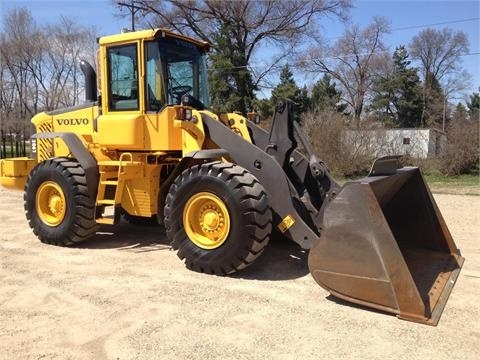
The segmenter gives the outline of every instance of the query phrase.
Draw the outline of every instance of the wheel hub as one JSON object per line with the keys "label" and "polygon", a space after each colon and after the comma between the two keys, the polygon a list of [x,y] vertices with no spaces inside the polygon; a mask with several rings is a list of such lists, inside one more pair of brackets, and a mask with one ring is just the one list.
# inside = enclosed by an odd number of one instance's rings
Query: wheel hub
{"label": "wheel hub", "polygon": [[221,222],[220,223],[221,215],[217,211],[208,209],[203,216],[203,219],[201,220],[201,224],[206,231],[213,231],[217,230]]}
{"label": "wheel hub", "polygon": [[62,213],[63,209],[63,202],[61,196],[57,195],[59,194],[55,194],[51,196],[49,203],[49,208],[52,214],[58,215]]}
{"label": "wheel hub", "polygon": [[43,222],[50,226],[58,226],[63,220],[66,213],[66,200],[65,195],[59,184],[51,181],[46,181],[39,186],[36,195],[36,210],[39,217]]}
{"label": "wheel hub", "polygon": [[223,244],[227,238],[230,230],[230,219],[228,211],[223,201],[214,194],[206,192],[202,192],[194,195],[188,200],[185,206],[183,214],[183,224],[188,237],[196,245],[204,249],[213,249],[217,248]]}

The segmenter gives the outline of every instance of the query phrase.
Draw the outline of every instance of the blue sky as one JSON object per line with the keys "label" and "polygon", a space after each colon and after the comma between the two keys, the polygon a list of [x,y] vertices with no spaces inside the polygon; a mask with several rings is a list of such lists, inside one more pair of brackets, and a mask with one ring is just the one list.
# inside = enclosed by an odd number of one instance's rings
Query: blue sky
{"label": "blue sky", "polygon": [[[385,39],[393,52],[395,47],[402,44],[408,45],[412,38],[427,26],[441,30],[445,26],[457,31],[463,31],[468,37],[470,44],[470,55],[463,56],[463,65],[472,75],[471,91],[478,91],[480,83],[480,1],[452,1],[438,0],[432,1],[394,0],[368,1],[354,1],[355,8],[351,10],[351,22],[364,26],[371,22],[373,16],[383,16],[390,21],[392,32]],[[61,1],[51,0],[0,0],[0,11],[1,15],[13,7],[26,7],[39,24],[56,22],[60,15],[71,16],[75,18],[79,24],[86,26],[95,26],[98,36],[117,33],[123,28],[131,26],[129,18],[120,18],[114,15],[119,13],[110,0],[65,0]],[[340,36],[344,29],[343,24],[327,19],[321,24],[326,38],[334,38]]]}

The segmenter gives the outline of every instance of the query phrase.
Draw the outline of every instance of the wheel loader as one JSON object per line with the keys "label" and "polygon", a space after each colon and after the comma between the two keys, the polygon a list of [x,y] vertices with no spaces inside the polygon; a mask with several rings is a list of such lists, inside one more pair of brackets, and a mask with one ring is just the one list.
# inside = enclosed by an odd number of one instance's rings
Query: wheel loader
{"label": "wheel loader", "polygon": [[[401,166],[398,157],[383,157],[375,161],[368,176],[341,186],[332,178],[325,164],[314,155],[294,116],[292,103],[282,99],[276,106],[272,125],[269,133],[258,126],[256,113],[241,114],[237,113],[216,114],[209,110],[206,61],[209,44],[161,29],[155,29],[100,37],[95,71],[85,60],[80,65],[85,75],[85,103],[79,106],[40,113],[31,119],[36,131],[31,138],[31,157],[1,160],[1,184],[6,187],[23,190],[26,218],[35,235],[44,243],[70,247],[94,235],[101,224],[115,224],[123,217],[133,222],[163,222],[170,244],[189,269],[207,274],[226,275],[246,268],[262,254],[274,232],[309,250],[308,265],[313,279],[334,296],[356,304],[395,314],[400,318],[433,325],[437,324],[464,261],[418,168]],[[304,151],[297,148],[297,142],[302,143]]]}

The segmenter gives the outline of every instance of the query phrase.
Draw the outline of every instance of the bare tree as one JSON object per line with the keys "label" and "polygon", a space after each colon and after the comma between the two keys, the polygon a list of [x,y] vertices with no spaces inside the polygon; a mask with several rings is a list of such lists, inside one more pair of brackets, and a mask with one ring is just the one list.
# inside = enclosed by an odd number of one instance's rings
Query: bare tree
{"label": "bare tree", "polygon": [[437,30],[429,28],[422,31],[412,39],[410,46],[410,51],[412,58],[419,60],[422,66],[421,71],[426,79],[428,74],[435,78],[439,82],[445,77],[460,70],[460,62],[461,56],[468,52],[469,44],[466,35],[462,32],[454,32],[448,28],[441,30]]}
{"label": "bare tree", "polygon": [[40,111],[50,110],[77,104],[82,89],[83,79],[79,75],[78,64],[82,57],[93,58],[93,50],[94,38],[92,29],[86,29],[75,24],[73,20],[63,19],[56,25],[37,26],[29,11],[22,8],[12,10],[5,14],[2,20],[3,31],[0,35],[0,100],[1,108],[0,135],[2,143],[2,156],[6,155],[6,145],[8,141],[15,155],[25,155],[25,141],[28,136],[30,118]]}
{"label": "bare tree", "polygon": [[0,49],[3,64],[7,67],[10,83],[16,94],[16,98],[14,104],[18,115],[23,117],[32,115],[37,112],[38,98],[39,98],[36,83],[32,74],[32,70],[36,68],[41,56],[41,45],[40,32],[29,12],[24,9],[14,9],[9,13],[4,15],[3,22],[4,33],[1,39],[2,45]]}
{"label": "bare tree", "polygon": [[[251,99],[254,91],[268,72],[277,65],[280,60],[298,48],[302,40],[317,33],[315,22],[320,16],[331,15],[344,19],[351,5],[351,0],[270,0],[258,1],[238,0],[234,1],[210,0],[187,1],[183,0],[135,0],[135,7],[143,9],[146,16],[146,22],[155,26],[165,26],[183,34],[194,36],[212,44],[214,48],[214,54],[223,57],[213,65],[221,64],[223,72],[227,66],[229,74],[222,73],[222,79],[231,78],[231,87],[226,93],[236,93],[239,99]],[[252,59],[261,45],[281,50],[262,68],[256,67],[256,71],[252,75],[251,66]],[[212,87],[212,96],[215,97],[215,87]]]}
{"label": "bare tree", "polygon": [[45,26],[45,34],[55,34],[46,38],[44,73],[48,84],[45,108],[52,109],[77,105],[83,90],[83,77],[78,65],[81,59],[85,58],[91,61],[95,52],[94,47],[94,29],[88,29],[79,25],[72,19],[61,17],[58,23]]}
{"label": "bare tree", "polygon": [[466,35],[462,32],[455,32],[448,28],[437,30],[429,28],[422,31],[412,39],[410,46],[410,51],[412,58],[418,60],[420,64],[420,71],[423,76],[424,85],[423,96],[423,102],[422,123],[445,120],[445,109],[448,97],[454,92],[462,90],[461,82],[457,81],[462,77],[465,78],[461,65],[461,56],[468,52],[469,44]]}
{"label": "bare tree", "polygon": [[360,128],[360,121],[368,95],[373,86],[378,71],[385,68],[385,63],[390,61],[388,53],[384,44],[382,38],[389,30],[388,22],[383,18],[375,18],[372,23],[362,30],[358,25],[354,25],[347,29],[341,38],[333,44],[321,45],[310,50],[308,56],[303,59],[303,64],[307,70],[328,74],[339,82],[343,90],[344,101],[350,105],[356,127]]}
{"label": "bare tree", "polygon": [[3,73],[2,78],[2,102],[1,135],[3,156],[10,152],[16,155],[25,155],[24,141],[26,130],[28,130],[27,121],[37,110],[38,100],[38,88],[31,71],[40,56],[39,45],[39,30],[28,11],[15,9],[4,16],[3,21],[4,31],[0,39],[0,53]]}

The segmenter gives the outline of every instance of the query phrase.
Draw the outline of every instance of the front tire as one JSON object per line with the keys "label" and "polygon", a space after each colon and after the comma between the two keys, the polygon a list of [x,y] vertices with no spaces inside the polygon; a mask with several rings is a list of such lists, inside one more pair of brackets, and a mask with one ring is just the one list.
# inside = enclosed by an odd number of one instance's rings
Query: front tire
{"label": "front tire", "polygon": [[183,171],[171,186],[166,200],[165,211],[165,225],[167,236],[180,259],[184,259],[187,268],[198,272],[221,275],[225,275],[245,268],[261,255],[269,240],[271,229],[271,212],[265,190],[255,177],[242,167],[228,163],[214,162],[191,167]]}
{"label": "front tire", "polygon": [[78,162],[64,158],[57,158],[44,161],[38,164],[30,173],[25,187],[24,198],[24,205],[28,222],[34,233],[43,243],[61,246],[67,246],[76,244],[95,234],[97,227],[95,220],[95,202],[88,194],[85,172]]}

